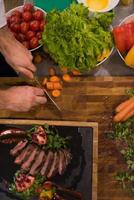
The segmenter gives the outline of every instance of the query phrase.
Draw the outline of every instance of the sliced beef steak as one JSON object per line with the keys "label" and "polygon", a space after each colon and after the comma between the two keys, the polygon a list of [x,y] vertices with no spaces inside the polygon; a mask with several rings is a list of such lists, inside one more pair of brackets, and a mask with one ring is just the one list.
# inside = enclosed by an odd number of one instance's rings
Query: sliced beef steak
{"label": "sliced beef steak", "polygon": [[54,158],[49,171],[47,175],[48,178],[50,178],[54,176],[58,173],[59,159],[59,153],[57,152],[54,153]]}
{"label": "sliced beef steak", "polygon": [[54,153],[51,151],[49,151],[46,157],[45,163],[44,164],[40,172],[42,176],[47,176],[47,174],[50,168],[54,158]]}
{"label": "sliced beef steak", "polygon": [[41,150],[36,158],[36,159],[32,166],[31,165],[30,173],[31,175],[35,175],[38,171],[38,168],[41,166],[42,162],[43,164],[46,159],[45,151]]}
{"label": "sliced beef steak", "polygon": [[23,140],[19,142],[14,148],[10,150],[10,154],[13,156],[14,156],[26,146],[28,142],[27,140]]}
{"label": "sliced beef steak", "polygon": [[29,144],[20,154],[20,155],[17,156],[15,160],[16,165],[17,164],[21,164],[26,158],[27,157],[31,154],[34,148],[33,145]]}
{"label": "sliced beef steak", "polygon": [[36,158],[36,154],[37,155],[39,151],[38,147],[35,147],[31,154],[29,156],[24,162],[21,166],[21,168],[25,170],[26,171],[28,171],[32,163]]}

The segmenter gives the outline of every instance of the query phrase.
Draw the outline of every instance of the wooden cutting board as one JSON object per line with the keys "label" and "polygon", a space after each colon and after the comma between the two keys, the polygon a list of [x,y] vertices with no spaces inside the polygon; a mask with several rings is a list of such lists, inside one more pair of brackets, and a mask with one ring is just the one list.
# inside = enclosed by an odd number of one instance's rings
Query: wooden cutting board
{"label": "wooden cutting board", "polygon": [[[134,77],[95,77],[97,78],[89,77],[79,77],[72,79],[72,83],[66,83],[63,87],[62,96],[56,100],[57,104],[58,104],[64,112],[60,115],[49,102],[45,106],[39,107],[32,111],[27,113],[17,113],[5,111],[0,111],[0,117],[5,118],[28,119],[26,120],[35,119],[40,119],[76,121],[82,121],[99,122],[99,158],[98,167],[99,171],[98,180],[98,200],[129,200],[134,198],[130,197],[127,191],[123,191],[115,180],[116,172],[120,170],[123,166],[123,162],[114,143],[105,137],[105,131],[111,126],[112,118],[114,112],[114,108],[121,102],[127,98],[125,91],[126,90],[134,87]],[[24,78],[23,80],[15,78],[0,78],[0,84],[1,88],[2,88],[23,82],[24,84]]]}

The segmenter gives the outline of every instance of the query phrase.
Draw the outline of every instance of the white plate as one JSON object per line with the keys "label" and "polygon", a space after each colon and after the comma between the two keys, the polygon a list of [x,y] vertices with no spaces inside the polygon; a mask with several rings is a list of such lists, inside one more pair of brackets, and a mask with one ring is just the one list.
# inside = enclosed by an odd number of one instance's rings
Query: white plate
{"label": "white plate", "polygon": [[[98,12],[106,12],[111,10],[116,7],[119,2],[119,0],[109,0],[108,6],[104,9],[97,11]],[[81,3],[85,5],[86,7],[87,5],[87,0],[77,0],[79,4],[80,3]],[[88,7],[90,11],[95,12],[95,11],[91,9]],[[99,0],[101,1],[103,0]]]}
{"label": "white plate", "polygon": [[[6,13],[6,17],[10,17],[15,10],[17,10],[22,11],[23,7],[24,6],[19,6],[17,7],[16,7],[10,10]],[[42,9],[36,6],[33,7],[36,9],[37,9],[41,10],[44,14],[45,17],[47,13]],[[40,43],[40,45],[33,49],[28,50],[30,51],[34,51],[41,47],[42,46]]]}

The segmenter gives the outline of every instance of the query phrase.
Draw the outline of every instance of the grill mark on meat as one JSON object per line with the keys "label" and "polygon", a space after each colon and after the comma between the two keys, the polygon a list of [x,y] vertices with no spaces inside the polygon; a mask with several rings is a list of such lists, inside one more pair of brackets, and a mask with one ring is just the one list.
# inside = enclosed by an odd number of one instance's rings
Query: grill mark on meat
{"label": "grill mark on meat", "polygon": [[54,153],[54,158],[51,166],[49,171],[47,175],[48,178],[50,178],[56,175],[58,172],[59,158],[59,153],[57,152]]}
{"label": "grill mark on meat", "polygon": [[40,172],[42,176],[47,176],[48,171],[51,166],[51,163],[52,165],[54,155],[52,151],[49,151],[47,155],[46,160]]}
{"label": "grill mark on meat", "polygon": [[36,175],[34,174],[37,173],[38,170],[37,170],[40,166],[42,163],[43,162],[46,160],[46,156],[44,151],[42,151],[44,150],[40,151],[38,155],[36,156],[38,156],[34,163],[33,164],[30,170],[30,174],[32,175]]}
{"label": "grill mark on meat", "polygon": [[38,152],[38,148],[36,146],[33,151],[29,156],[28,159],[25,160],[25,161],[21,166],[22,169],[27,170],[29,169],[36,156]]}
{"label": "grill mark on meat", "polygon": [[69,150],[65,149],[62,150],[65,156],[66,166],[70,163],[72,156],[71,158],[71,154]]}
{"label": "grill mark on meat", "polygon": [[10,154],[13,156],[14,156],[27,145],[28,141],[26,140],[22,140],[24,141],[20,141],[14,148],[10,150]]}
{"label": "grill mark on meat", "polygon": [[20,155],[16,157],[15,162],[16,164],[20,164],[24,161],[27,156],[29,156],[29,154],[33,151],[33,147],[30,143],[21,153]]}
{"label": "grill mark on meat", "polygon": [[66,168],[66,159],[65,155],[61,149],[59,152],[59,163],[58,170],[60,175],[62,175],[64,172]]}

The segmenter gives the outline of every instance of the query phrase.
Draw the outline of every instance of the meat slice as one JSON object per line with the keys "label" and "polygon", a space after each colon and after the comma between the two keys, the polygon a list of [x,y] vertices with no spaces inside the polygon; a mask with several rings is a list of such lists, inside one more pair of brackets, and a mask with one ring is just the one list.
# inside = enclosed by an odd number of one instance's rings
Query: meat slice
{"label": "meat slice", "polygon": [[62,150],[65,156],[66,167],[68,164],[69,164],[72,158],[70,151],[66,149],[64,149]]}
{"label": "meat slice", "polygon": [[55,154],[51,151],[49,151],[46,158],[45,162],[40,172],[42,176],[47,176],[47,174],[50,168],[53,161],[54,155]]}
{"label": "meat slice", "polygon": [[30,155],[33,150],[34,147],[30,144],[24,149],[23,150],[20,155],[16,157],[15,162],[16,164],[20,164],[24,161],[26,157]]}
{"label": "meat slice", "polygon": [[31,154],[29,156],[24,162],[21,166],[21,168],[27,171],[30,167],[32,163],[36,157],[36,156],[38,153],[38,149],[39,148],[35,147]]}
{"label": "meat slice", "polygon": [[59,159],[59,153],[57,152],[54,153],[54,158],[49,171],[47,175],[48,178],[50,178],[54,176],[58,173]]}
{"label": "meat slice", "polygon": [[30,170],[30,174],[33,175],[35,175],[37,173],[37,169],[39,168],[43,161],[44,162],[46,159],[45,150],[44,152],[43,150],[39,152],[38,156],[35,157],[37,157]]}
{"label": "meat slice", "polygon": [[36,179],[32,176],[30,175],[26,175],[22,173],[17,176],[19,177],[16,177],[15,183],[16,189],[18,192],[22,192],[25,191],[30,188],[33,184],[35,180]]}
{"label": "meat slice", "polygon": [[19,142],[14,148],[10,150],[10,154],[13,156],[14,156],[26,146],[28,142],[27,140],[23,140]]}
{"label": "meat slice", "polygon": [[61,149],[59,152],[59,163],[58,170],[60,175],[62,175],[64,172],[66,168],[66,159],[65,155]]}

